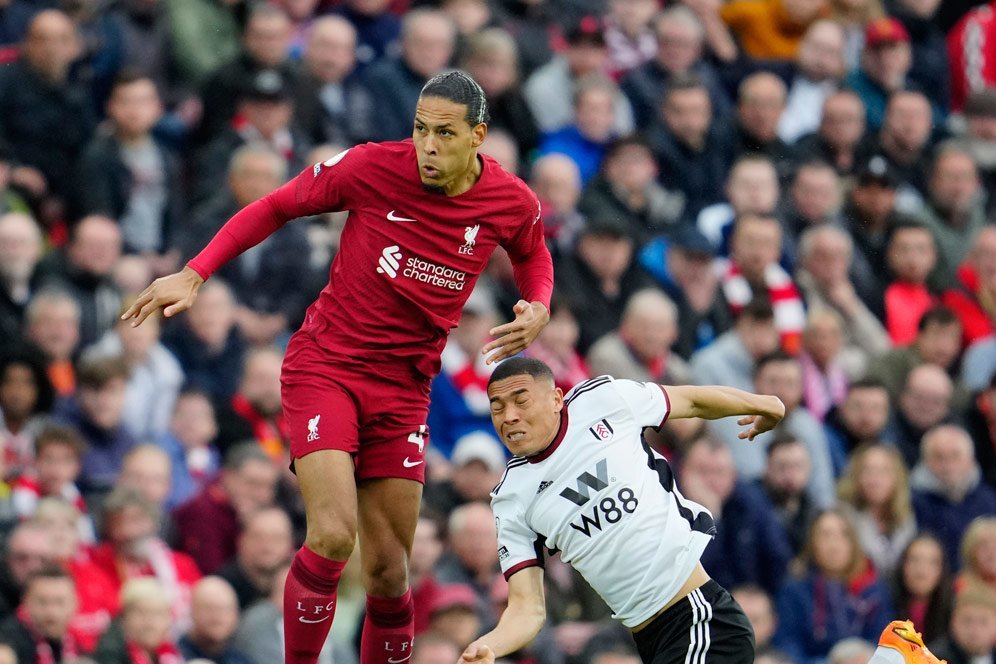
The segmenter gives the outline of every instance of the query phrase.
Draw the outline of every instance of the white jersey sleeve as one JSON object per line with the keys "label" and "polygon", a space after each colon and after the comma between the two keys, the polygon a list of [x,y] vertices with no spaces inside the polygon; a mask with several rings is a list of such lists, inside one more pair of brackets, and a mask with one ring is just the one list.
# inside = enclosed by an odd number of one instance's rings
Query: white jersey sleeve
{"label": "white jersey sleeve", "polygon": [[652,382],[643,382],[621,379],[614,379],[612,385],[628,405],[637,424],[644,427],[659,427],[665,423],[670,413],[670,404],[668,396],[664,387]]}
{"label": "white jersey sleeve", "polygon": [[[542,542],[544,538],[531,530],[518,501],[514,497],[492,494],[492,508],[494,515],[499,545],[498,556],[501,569],[506,580],[522,569],[532,566],[543,566]],[[512,469],[506,469],[506,474]],[[512,464],[517,462],[513,459]]]}

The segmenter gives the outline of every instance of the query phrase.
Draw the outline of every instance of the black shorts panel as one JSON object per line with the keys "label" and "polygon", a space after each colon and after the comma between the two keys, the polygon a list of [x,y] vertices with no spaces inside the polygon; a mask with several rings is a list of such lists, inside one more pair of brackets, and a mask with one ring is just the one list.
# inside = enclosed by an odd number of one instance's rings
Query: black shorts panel
{"label": "black shorts panel", "polygon": [[755,644],[753,629],[742,609],[725,589],[711,579],[663,613],[634,636],[642,661],[646,664],[748,664],[754,662]]}

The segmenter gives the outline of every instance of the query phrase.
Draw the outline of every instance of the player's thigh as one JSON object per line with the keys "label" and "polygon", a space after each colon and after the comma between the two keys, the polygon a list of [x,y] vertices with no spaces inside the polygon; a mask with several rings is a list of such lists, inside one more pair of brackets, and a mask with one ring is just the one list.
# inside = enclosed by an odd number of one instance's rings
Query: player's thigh
{"label": "player's thigh", "polygon": [[415,480],[396,478],[378,478],[361,481],[358,488],[359,534],[364,585],[371,594],[381,596],[400,596],[408,586],[408,562],[418,519],[423,485]]}
{"label": "player's thigh", "polygon": [[344,561],[353,552],[357,531],[358,508],[357,491],[354,476],[354,460],[348,452],[330,449],[314,451],[295,460],[295,469],[304,501],[307,524],[306,542],[311,549],[323,556]]}

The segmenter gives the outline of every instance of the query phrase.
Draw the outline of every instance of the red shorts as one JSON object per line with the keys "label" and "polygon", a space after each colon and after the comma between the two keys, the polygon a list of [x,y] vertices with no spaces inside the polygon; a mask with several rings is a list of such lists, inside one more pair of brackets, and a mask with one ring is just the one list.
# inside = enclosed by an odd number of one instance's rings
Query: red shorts
{"label": "red shorts", "polygon": [[424,484],[425,458],[429,437],[426,423],[431,382],[413,369],[409,363],[371,365],[332,353],[319,346],[309,334],[297,331],[291,339],[284,360],[281,377],[283,411],[290,430],[291,461],[318,450],[342,450],[353,455],[356,479],[389,478],[411,479]]}

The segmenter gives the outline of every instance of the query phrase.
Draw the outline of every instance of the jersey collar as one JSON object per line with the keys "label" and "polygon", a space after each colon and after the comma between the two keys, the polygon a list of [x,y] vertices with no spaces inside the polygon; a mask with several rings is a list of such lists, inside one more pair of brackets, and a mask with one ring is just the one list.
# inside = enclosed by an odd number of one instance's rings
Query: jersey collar
{"label": "jersey collar", "polygon": [[543,461],[553,454],[553,453],[559,446],[565,437],[568,429],[568,412],[566,406],[561,411],[560,423],[558,431],[555,437],[548,447],[537,454],[526,458],[531,463],[538,463]]}

